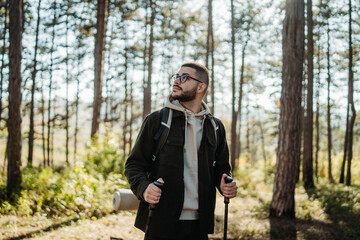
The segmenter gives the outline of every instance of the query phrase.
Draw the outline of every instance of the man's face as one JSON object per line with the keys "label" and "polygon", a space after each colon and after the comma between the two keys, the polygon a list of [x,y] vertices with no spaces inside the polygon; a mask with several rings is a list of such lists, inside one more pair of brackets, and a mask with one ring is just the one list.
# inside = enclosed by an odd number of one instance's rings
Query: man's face
{"label": "man's face", "polygon": [[[199,82],[196,81],[191,78],[189,78],[183,83],[180,82],[180,79],[176,79],[173,83],[173,90],[171,96],[174,100],[177,100],[181,102],[187,102],[191,101],[195,99]],[[195,78],[198,78],[196,74],[196,70],[192,68],[188,67],[183,67],[178,71],[178,76],[188,75]]]}

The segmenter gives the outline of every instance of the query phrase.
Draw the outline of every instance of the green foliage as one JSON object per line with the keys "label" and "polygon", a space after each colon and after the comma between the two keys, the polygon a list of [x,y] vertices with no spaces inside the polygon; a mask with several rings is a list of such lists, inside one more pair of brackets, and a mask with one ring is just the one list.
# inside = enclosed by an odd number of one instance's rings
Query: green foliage
{"label": "green foliage", "polygon": [[6,176],[0,176],[0,214],[15,214],[19,216],[27,216],[40,215],[50,217],[72,217],[79,218],[98,217],[104,214],[112,211],[112,196],[117,188],[129,187],[122,174],[124,167],[124,161],[119,152],[119,146],[114,140],[115,138],[106,137],[88,146],[87,157],[83,162],[79,160],[73,168],[62,168],[61,171],[55,171],[60,167],[40,169],[26,167],[22,171],[22,190],[14,202],[10,201],[6,198]]}
{"label": "green foliage", "polygon": [[[23,181],[21,194],[18,198],[16,203],[12,204],[3,199],[0,212],[2,214],[13,214],[29,216],[36,214],[52,217],[59,216],[68,216],[81,218],[85,217],[100,216],[104,213],[111,211],[111,198],[114,190],[125,185],[120,174],[110,174],[105,181],[101,174],[94,175],[90,175],[82,163],[79,161],[75,168],[65,170],[62,174],[55,172],[51,169],[47,169],[37,170],[33,168],[25,168],[23,171]],[[5,184],[1,181],[1,189],[3,189]]]}
{"label": "green foliage", "polygon": [[120,148],[119,137],[120,136],[114,135],[110,136],[105,136],[101,138],[97,137],[90,143],[87,146],[87,160],[85,163],[85,167],[91,172],[98,172],[102,174],[106,178],[111,173],[116,173],[123,174],[125,164],[125,160]]}

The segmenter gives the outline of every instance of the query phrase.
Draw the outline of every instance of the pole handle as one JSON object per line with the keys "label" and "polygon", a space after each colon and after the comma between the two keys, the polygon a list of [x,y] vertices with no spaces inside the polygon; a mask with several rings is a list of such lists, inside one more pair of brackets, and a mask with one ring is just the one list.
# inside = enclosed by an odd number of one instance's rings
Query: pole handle
{"label": "pole handle", "polygon": [[164,185],[164,184],[158,181],[154,181],[153,184],[159,188],[162,189],[162,188]]}
{"label": "pole handle", "polygon": [[[225,180],[225,184],[231,183],[233,180],[231,177],[227,176],[226,178],[225,176],[224,182]],[[225,197],[224,198],[224,203],[227,204],[229,203],[229,198]]]}

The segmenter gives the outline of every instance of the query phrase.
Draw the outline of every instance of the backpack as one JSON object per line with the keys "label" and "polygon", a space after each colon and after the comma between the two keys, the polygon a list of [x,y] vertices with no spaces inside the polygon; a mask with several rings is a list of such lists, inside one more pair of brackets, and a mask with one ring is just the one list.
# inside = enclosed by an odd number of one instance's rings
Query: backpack
{"label": "backpack", "polygon": [[[155,161],[166,141],[170,130],[172,120],[173,110],[167,107],[165,107],[160,110],[161,122],[160,126],[158,130],[154,136],[154,139],[156,143],[156,148],[155,153],[152,157],[152,160]],[[215,144],[217,147],[217,132],[219,128],[219,124],[217,120],[213,117],[211,116],[210,118],[211,122],[214,127],[215,137]]]}

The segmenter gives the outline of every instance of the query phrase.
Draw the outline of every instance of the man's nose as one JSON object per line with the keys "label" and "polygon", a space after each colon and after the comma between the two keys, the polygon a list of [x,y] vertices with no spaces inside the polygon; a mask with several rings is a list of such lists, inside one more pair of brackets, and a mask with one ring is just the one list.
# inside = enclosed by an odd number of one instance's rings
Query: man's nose
{"label": "man's nose", "polygon": [[174,83],[174,85],[180,85],[181,84],[180,79],[180,77],[176,77],[178,78],[175,78]]}

